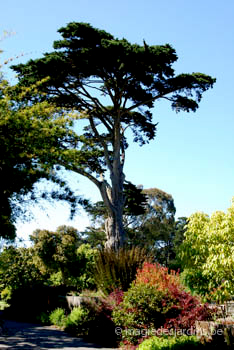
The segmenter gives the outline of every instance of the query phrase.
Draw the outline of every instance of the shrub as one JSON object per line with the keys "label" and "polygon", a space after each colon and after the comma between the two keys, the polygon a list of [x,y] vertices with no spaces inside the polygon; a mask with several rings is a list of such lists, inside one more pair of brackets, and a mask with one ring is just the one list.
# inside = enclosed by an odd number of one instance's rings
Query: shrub
{"label": "shrub", "polygon": [[1,292],[1,299],[6,302],[10,300],[12,295],[12,291],[10,287],[5,287]]}
{"label": "shrub", "polygon": [[173,300],[173,304],[167,314],[167,320],[165,326],[168,328],[179,328],[188,329],[194,326],[196,320],[208,320],[211,316],[211,312],[207,304],[202,304],[199,298],[191,295],[180,282],[179,274],[174,271],[169,272],[167,268],[163,267],[158,264],[144,264],[143,268],[138,271],[136,279],[136,284],[143,283],[155,286],[159,290],[166,292],[168,298]]}
{"label": "shrub", "polygon": [[77,335],[84,336],[88,334],[89,326],[89,322],[91,321],[90,316],[88,310],[82,307],[75,307],[68,316],[65,323],[65,330],[71,333],[75,333]]}
{"label": "shrub", "polygon": [[112,296],[110,297],[104,297],[106,298],[98,297],[84,298],[81,307],[73,309],[70,315],[67,317],[65,330],[77,336],[85,337],[87,339],[93,342],[98,343],[103,346],[111,347],[115,347],[116,345],[115,325],[114,324],[111,317],[112,309],[116,304]]}
{"label": "shrub", "polygon": [[124,293],[123,302],[118,305],[113,311],[113,320],[116,325],[121,327],[122,331],[122,340],[127,340],[129,343],[136,344],[145,332],[145,329],[156,329],[163,325],[166,321],[166,316],[172,305],[172,298],[171,300],[167,297],[166,292],[160,291],[154,286],[147,284],[139,284],[133,283],[127,292]]}
{"label": "shrub", "polygon": [[139,350],[168,350],[168,349],[172,350],[187,349],[191,350],[194,349],[203,348],[202,344],[200,342],[196,336],[191,336],[181,335],[183,336],[173,337],[153,337],[142,342],[139,347]]}
{"label": "shrub", "polygon": [[128,289],[131,283],[135,279],[136,273],[138,268],[142,267],[144,262],[151,259],[148,254],[147,256],[146,250],[141,248],[135,247],[136,248],[128,249],[124,248],[120,249],[116,252],[112,250],[100,250],[96,258],[96,262],[94,270],[94,277],[97,287],[101,290],[106,294],[108,294],[117,289],[125,291]]}
{"label": "shrub", "polygon": [[167,269],[157,264],[153,264],[145,263],[142,269],[138,270],[136,279],[131,285],[128,291],[124,293],[123,301],[116,306],[113,312],[113,320],[117,326],[120,326],[122,330],[122,340],[126,341],[133,344],[138,344],[146,330],[157,329],[161,327],[171,329],[189,329],[194,326],[196,320],[206,320],[210,315],[210,311],[206,305],[201,305],[199,299],[194,297],[185,291],[179,280],[179,275],[174,272],[169,274]]}
{"label": "shrub", "polygon": [[2,311],[10,306],[6,301],[2,300],[0,302],[0,311]]}
{"label": "shrub", "polygon": [[42,324],[42,325],[46,325],[50,324],[50,319],[49,314],[45,312],[41,312],[36,318],[36,320]]}
{"label": "shrub", "polygon": [[88,329],[87,335],[89,339],[104,346],[109,347],[116,347],[116,341],[115,326],[111,317],[113,308],[117,305],[118,298],[122,300],[120,291],[113,293],[107,297],[91,298],[86,300],[82,307],[89,311],[88,312],[89,321],[86,325],[86,329]]}
{"label": "shrub", "polygon": [[63,284],[63,279],[62,272],[60,271],[53,273],[49,276],[48,280],[48,284],[52,286],[59,286]]}
{"label": "shrub", "polygon": [[58,308],[51,312],[50,316],[49,314],[49,319],[51,323],[51,324],[55,325],[59,327],[64,327],[66,323],[66,318],[64,309],[60,308]]}
{"label": "shrub", "polygon": [[123,301],[124,293],[122,290],[118,289],[116,289],[108,295],[105,299],[105,301],[109,307],[110,310],[113,311],[113,309],[117,306]]}

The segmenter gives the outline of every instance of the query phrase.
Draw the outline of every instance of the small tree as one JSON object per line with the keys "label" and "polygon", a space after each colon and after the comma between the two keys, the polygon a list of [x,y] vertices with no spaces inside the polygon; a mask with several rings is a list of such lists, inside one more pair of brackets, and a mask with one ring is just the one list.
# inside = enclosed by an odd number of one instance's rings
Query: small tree
{"label": "small tree", "polygon": [[141,145],[145,144],[155,137],[157,124],[153,123],[151,110],[155,102],[161,99],[165,99],[171,102],[172,108],[178,111],[196,111],[203,92],[213,86],[215,80],[209,76],[199,73],[175,75],[172,65],[177,59],[175,51],[170,45],[149,46],[144,42],[142,46],[130,43],[125,39],[119,40],[103,30],[94,29],[90,24],[73,22],[58,30],[64,38],[54,42],[55,52],[45,54],[43,58],[13,67],[18,73],[20,84],[27,86],[39,80],[49,76],[41,87],[45,93],[44,98],[54,101],[57,105],[67,109],[74,109],[78,112],[77,119],[86,122],[82,135],[81,128],[84,124],[77,124],[78,142],[72,148],[68,145],[66,154],[51,154],[51,162],[62,166],[86,177],[98,187],[108,212],[105,227],[107,239],[106,247],[117,249],[124,244],[125,236],[122,217],[125,201],[123,190],[125,179],[124,169],[125,157],[125,152],[128,146],[126,130],[131,129],[133,133],[133,140]]}
{"label": "small tree", "polygon": [[220,211],[213,213],[211,217],[204,213],[198,212],[190,216],[185,234],[185,239],[181,247],[180,255],[185,269],[184,273],[185,279],[190,288],[193,289],[207,298],[210,299],[222,300],[230,298],[231,295],[234,295],[234,281],[233,277],[234,257],[234,200],[232,206],[228,209],[226,214]]}

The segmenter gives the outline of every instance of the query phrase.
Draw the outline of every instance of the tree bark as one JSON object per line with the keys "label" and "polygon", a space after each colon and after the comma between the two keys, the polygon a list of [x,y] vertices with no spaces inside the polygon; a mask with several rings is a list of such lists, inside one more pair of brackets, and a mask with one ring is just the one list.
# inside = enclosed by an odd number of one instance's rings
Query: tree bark
{"label": "tree bark", "polygon": [[107,208],[108,216],[105,222],[106,242],[105,247],[108,249],[112,249],[116,251],[123,246],[125,239],[125,231],[123,225],[123,215],[124,203],[125,201],[123,191],[123,187],[125,176],[123,172],[124,160],[124,148],[122,144],[123,140],[122,141],[123,135],[121,135],[121,131],[120,112],[118,112],[114,120],[113,129],[112,148],[113,146],[113,158],[111,159],[107,153],[106,158],[107,164],[110,172],[110,176],[111,186],[104,180],[101,185],[100,189],[103,200]]}
{"label": "tree bark", "polygon": [[119,248],[123,246],[125,238],[125,232],[123,227],[122,218],[120,214],[116,213],[113,212],[113,215],[108,217],[105,222],[105,230],[107,238],[105,245],[105,248],[110,249],[117,251]]}
{"label": "tree bark", "polygon": [[107,208],[108,213],[108,217],[105,221],[105,227],[106,239],[105,247],[108,249],[112,249],[116,251],[123,246],[125,239],[125,231],[123,225],[123,216],[124,200],[123,189],[124,175],[122,172],[121,174],[117,172],[117,174],[112,174],[112,187],[105,181],[103,181],[100,190],[103,200]]}

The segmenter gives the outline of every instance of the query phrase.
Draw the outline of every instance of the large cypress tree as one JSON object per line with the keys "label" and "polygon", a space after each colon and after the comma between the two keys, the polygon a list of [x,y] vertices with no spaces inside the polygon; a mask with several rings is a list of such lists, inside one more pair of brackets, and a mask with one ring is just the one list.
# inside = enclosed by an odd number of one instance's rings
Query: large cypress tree
{"label": "large cypress tree", "polygon": [[[45,98],[54,102],[60,107],[77,111],[77,130],[79,141],[77,145],[72,149],[68,147],[66,155],[62,154],[54,158],[53,162],[86,177],[98,187],[108,212],[108,216],[105,227],[107,238],[106,246],[115,249],[123,245],[125,237],[122,219],[125,200],[123,193],[125,178],[124,170],[125,152],[128,146],[126,135],[126,130],[130,129],[133,134],[133,141],[141,145],[155,138],[157,124],[153,122],[151,110],[154,106],[155,102],[162,99],[168,100],[175,111],[196,111],[204,91],[213,86],[215,79],[202,73],[183,74],[175,75],[172,65],[177,59],[176,51],[169,45],[147,45],[144,41],[143,45],[132,44],[125,39],[120,40],[105,31],[94,28],[90,24],[73,22],[58,30],[63,39],[54,42],[54,51],[46,54],[41,59],[31,60],[27,63],[13,67],[18,74],[20,84],[28,86],[38,80],[49,77],[41,86]],[[82,120],[86,121],[85,125]]]}

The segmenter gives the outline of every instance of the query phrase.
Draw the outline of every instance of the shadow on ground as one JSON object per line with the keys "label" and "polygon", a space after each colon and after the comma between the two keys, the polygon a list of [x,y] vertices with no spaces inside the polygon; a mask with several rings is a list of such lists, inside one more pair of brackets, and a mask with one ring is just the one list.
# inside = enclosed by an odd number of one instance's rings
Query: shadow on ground
{"label": "shadow on ground", "polygon": [[23,350],[27,350],[31,349],[38,350],[46,350],[50,349],[65,350],[89,350],[100,349],[105,350],[102,347],[94,344],[84,342],[82,339],[69,336],[64,332],[49,326],[43,326],[25,323],[10,321],[5,321],[4,327],[4,331],[3,335],[0,335],[0,349]]}

